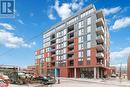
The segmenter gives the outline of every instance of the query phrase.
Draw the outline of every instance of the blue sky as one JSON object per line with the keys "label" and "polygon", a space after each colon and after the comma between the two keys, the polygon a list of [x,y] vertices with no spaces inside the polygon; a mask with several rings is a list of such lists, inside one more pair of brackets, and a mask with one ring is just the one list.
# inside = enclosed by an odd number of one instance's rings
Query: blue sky
{"label": "blue sky", "polygon": [[24,67],[28,65],[34,64],[34,57],[35,59],[34,52],[35,50],[42,47],[42,35],[38,35],[41,33],[45,31],[55,24],[68,17],[72,15],[76,12],[87,6],[91,3],[94,4],[97,9],[101,9],[104,11],[110,33],[111,53],[111,64],[114,65],[119,65],[119,63],[121,63],[125,65],[127,62],[127,57],[130,52],[130,5],[130,1],[128,0],[77,0],[15,0],[16,10],[16,15],[14,19],[12,18],[1,18],[0,21],[0,64],[16,65]]}

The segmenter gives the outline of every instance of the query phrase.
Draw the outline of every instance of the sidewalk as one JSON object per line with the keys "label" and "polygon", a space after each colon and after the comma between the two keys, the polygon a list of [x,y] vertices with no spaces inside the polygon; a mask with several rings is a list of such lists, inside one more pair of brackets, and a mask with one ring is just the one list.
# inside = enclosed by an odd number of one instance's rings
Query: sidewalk
{"label": "sidewalk", "polygon": [[121,80],[116,78],[104,79],[94,79],[80,78],[62,78],[62,77],[59,79],[64,79],[78,81],[83,81],[91,83],[104,84],[109,85],[113,85],[126,87],[130,87],[130,81],[123,79]]}

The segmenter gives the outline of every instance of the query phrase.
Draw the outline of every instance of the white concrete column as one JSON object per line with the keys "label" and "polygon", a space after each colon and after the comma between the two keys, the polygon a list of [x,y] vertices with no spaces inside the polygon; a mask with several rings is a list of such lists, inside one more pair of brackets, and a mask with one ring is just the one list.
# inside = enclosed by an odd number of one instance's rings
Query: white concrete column
{"label": "white concrete column", "polygon": [[96,67],[94,67],[94,79],[96,79]]}
{"label": "white concrete column", "polygon": [[74,78],[76,78],[77,77],[76,68],[74,68]]}
{"label": "white concrete column", "polygon": [[101,68],[101,78],[103,78],[103,70]]}
{"label": "white concrete column", "polygon": [[97,68],[97,78],[99,78],[99,68]]}

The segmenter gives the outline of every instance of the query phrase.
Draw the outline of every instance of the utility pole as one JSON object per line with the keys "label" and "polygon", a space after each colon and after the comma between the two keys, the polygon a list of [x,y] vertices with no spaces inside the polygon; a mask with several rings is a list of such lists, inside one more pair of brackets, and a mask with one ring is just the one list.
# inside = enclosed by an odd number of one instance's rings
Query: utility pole
{"label": "utility pole", "polygon": [[120,64],[120,76],[119,74],[120,82],[121,82],[122,70],[122,61]]}

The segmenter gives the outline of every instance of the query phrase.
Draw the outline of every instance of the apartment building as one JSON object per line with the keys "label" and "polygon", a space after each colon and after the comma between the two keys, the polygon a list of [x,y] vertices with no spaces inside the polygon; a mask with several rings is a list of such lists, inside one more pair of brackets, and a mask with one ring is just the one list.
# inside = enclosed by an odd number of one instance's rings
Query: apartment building
{"label": "apartment building", "polygon": [[50,75],[64,77],[87,78],[102,78],[103,76],[107,76],[107,72],[109,69],[109,59],[110,61],[109,52],[109,48],[110,44],[109,37],[109,33],[104,16],[102,10],[96,10],[95,6],[93,5],[89,5],[89,6],[76,13],[72,16],[51,27],[48,31],[44,32],[43,37],[43,49],[38,50],[37,49],[35,54],[36,56],[37,71],[41,73],[37,74]]}

